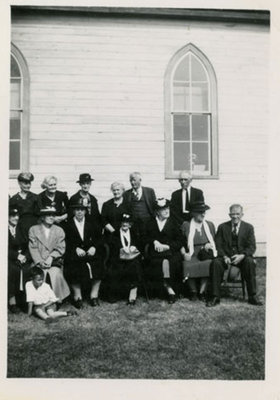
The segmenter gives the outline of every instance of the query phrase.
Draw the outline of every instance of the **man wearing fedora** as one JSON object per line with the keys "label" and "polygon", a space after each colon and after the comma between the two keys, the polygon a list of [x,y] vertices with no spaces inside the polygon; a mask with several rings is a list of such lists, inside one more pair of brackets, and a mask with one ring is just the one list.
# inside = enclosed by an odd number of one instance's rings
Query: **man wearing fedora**
{"label": "man wearing fedora", "polygon": [[209,307],[217,306],[220,302],[220,289],[224,274],[224,271],[231,265],[239,267],[246,284],[248,295],[248,303],[257,306],[262,305],[262,303],[256,296],[256,265],[253,256],[256,249],[256,244],[255,240],[254,229],[252,225],[246,222],[242,221],[243,213],[243,207],[237,203],[230,206],[229,213],[230,221],[221,224],[218,228],[216,236],[216,244],[218,255],[218,257],[214,259],[210,267],[210,278],[212,289],[212,300],[205,304]]}
{"label": "man wearing fedora", "polygon": [[184,221],[190,221],[191,218],[190,213],[190,209],[193,204],[199,202],[204,202],[204,196],[202,190],[195,188],[191,186],[192,179],[192,175],[187,171],[181,171],[179,175],[179,182],[181,186],[181,189],[174,191],[171,196],[170,210],[172,218],[177,221],[180,226],[182,225]]}
{"label": "man wearing fedora", "polygon": [[132,188],[128,190],[124,193],[124,199],[129,206],[131,211],[132,217],[139,227],[142,234],[145,234],[147,222],[154,216],[154,210],[156,199],[154,189],[147,187],[142,186],[142,178],[140,172],[132,172],[129,176],[130,183]]}
{"label": "man wearing fedora", "polygon": [[101,228],[101,216],[99,211],[97,199],[89,192],[91,185],[92,181],[94,180],[89,173],[83,173],[79,175],[79,180],[76,182],[80,184],[81,189],[70,198],[69,203],[69,208],[68,212],[69,218],[73,217],[73,210],[72,206],[76,204],[80,204],[80,201],[84,205],[87,211],[88,218],[91,222],[100,226]]}

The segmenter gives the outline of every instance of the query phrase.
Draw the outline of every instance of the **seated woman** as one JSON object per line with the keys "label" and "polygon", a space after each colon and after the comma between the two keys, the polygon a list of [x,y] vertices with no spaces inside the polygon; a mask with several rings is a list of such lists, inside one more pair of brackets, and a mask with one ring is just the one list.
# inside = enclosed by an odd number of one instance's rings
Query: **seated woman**
{"label": "seated woman", "polygon": [[50,279],[51,286],[60,304],[65,298],[69,296],[70,292],[68,285],[64,278],[62,269],[63,265],[63,258],[65,251],[65,233],[61,227],[54,225],[56,210],[52,207],[47,207],[40,210],[41,222],[37,225],[31,227],[29,231],[29,249],[33,262],[33,266],[37,266],[44,270],[46,280],[47,274]]}
{"label": "seated woman", "polygon": [[115,290],[112,287],[123,285],[129,290],[128,303],[126,304],[134,306],[136,303],[138,283],[141,275],[141,264],[140,241],[136,230],[133,229],[131,216],[127,214],[123,214],[120,223],[120,228],[113,233],[112,239],[110,242],[111,270],[109,275],[112,282],[111,290]]}
{"label": "seated woman", "polygon": [[[187,281],[190,292],[190,300],[196,300],[198,296],[203,301],[205,301],[205,294],[209,273],[209,269],[213,258],[217,256],[217,253],[214,239],[215,237],[215,228],[212,222],[204,220],[206,210],[211,208],[202,202],[194,203],[191,208],[191,220],[184,222],[181,228],[185,239],[184,248],[182,248],[182,254],[184,258],[183,267],[183,272],[184,280]],[[199,296],[197,290],[197,284],[199,284]]]}
{"label": "seated woman", "polygon": [[19,211],[18,234],[22,242],[28,243],[28,236],[29,228],[37,223],[39,215],[38,196],[30,191],[32,182],[34,178],[33,174],[29,172],[23,172],[18,175],[17,179],[20,188],[19,192],[10,198],[9,203],[10,206],[17,209]]}
{"label": "seated woman", "polygon": [[24,288],[27,277],[28,272],[30,263],[30,256],[28,250],[28,244],[21,241],[21,239],[18,234],[19,211],[13,207],[9,207],[9,220],[8,243],[8,300],[9,308],[10,312],[14,313],[18,313],[19,309],[16,304],[20,302],[20,295],[24,293]]}
{"label": "seated woman", "polygon": [[113,198],[103,203],[101,214],[104,230],[104,234],[107,241],[109,242],[111,237],[114,232],[120,229],[121,222],[123,214],[130,214],[128,204],[124,200],[123,196],[125,189],[123,184],[118,182],[111,183],[111,190],[113,194]]}
{"label": "seated woman", "polygon": [[38,202],[40,209],[47,207],[53,207],[56,209],[56,213],[54,223],[64,228],[64,224],[66,219],[67,219],[68,197],[66,192],[62,192],[57,190],[57,178],[53,176],[48,176],[44,178],[44,179],[41,185],[42,189],[46,189],[38,195]]}
{"label": "seated woman", "polygon": [[147,270],[147,274],[150,279],[158,281],[164,286],[168,296],[168,300],[170,304],[174,303],[176,299],[176,295],[175,291],[179,291],[179,283],[182,278],[182,257],[180,250],[183,244],[183,238],[180,230],[177,224],[170,218],[169,201],[165,199],[158,199],[156,203],[156,216],[147,227],[147,234],[146,243],[149,244],[148,259],[149,264]]}
{"label": "seated woman", "polygon": [[99,288],[104,275],[103,258],[103,251],[104,247],[102,239],[101,230],[99,225],[93,223],[92,219],[89,219],[87,214],[87,205],[84,205],[82,199],[76,204],[72,204],[72,208],[74,216],[68,221],[66,229],[66,246],[65,269],[65,276],[73,291],[73,305],[79,309],[83,306],[82,288],[90,287],[90,305],[94,307],[99,305]]}

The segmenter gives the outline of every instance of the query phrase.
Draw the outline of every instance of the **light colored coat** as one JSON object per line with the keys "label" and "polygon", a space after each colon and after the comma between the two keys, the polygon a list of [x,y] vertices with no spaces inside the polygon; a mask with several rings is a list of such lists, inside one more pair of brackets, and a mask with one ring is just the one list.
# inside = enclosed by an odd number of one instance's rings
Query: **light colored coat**
{"label": "light colored coat", "polygon": [[39,263],[45,260],[50,256],[55,259],[63,256],[65,252],[65,234],[62,228],[55,225],[52,225],[50,229],[49,238],[46,237],[44,232],[43,225],[39,224],[31,227],[29,231],[29,250],[32,258],[35,264]]}

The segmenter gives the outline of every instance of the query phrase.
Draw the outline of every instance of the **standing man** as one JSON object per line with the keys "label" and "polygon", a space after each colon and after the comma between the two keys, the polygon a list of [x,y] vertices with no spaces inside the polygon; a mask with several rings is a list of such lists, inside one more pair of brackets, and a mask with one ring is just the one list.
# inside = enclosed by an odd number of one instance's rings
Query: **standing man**
{"label": "standing man", "polygon": [[130,183],[132,188],[128,190],[124,193],[124,199],[129,205],[131,214],[134,220],[139,227],[141,233],[145,234],[147,222],[154,216],[154,211],[156,200],[155,191],[151,188],[142,186],[141,183],[142,180],[140,172],[132,172],[129,177]]}
{"label": "standing man", "polygon": [[191,174],[187,171],[181,171],[179,177],[179,182],[182,188],[172,193],[171,198],[170,211],[171,209],[171,216],[177,221],[180,226],[186,221],[190,221],[191,217],[190,216],[190,212],[191,206],[195,203],[204,203],[204,196],[202,190],[195,188],[191,187],[192,178]]}
{"label": "standing man", "polygon": [[97,199],[89,192],[91,187],[92,181],[94,180],[89,173],[80,174],[78,182],[81,188],[81,189],[70,198],[69,203],[69,210],[68,214],[69,218],[73,217],[73,205],[82,204],[86,208],[89,221],[91,221],[95,226],[97,225],[101,228],[101,217],[98,206]]}
{"label": "standing man", "polygon": [[257,299],[256,294],[256,266],[253,257],[256,247],[254,229],[252,225],[241,220],[243,216],[243,209],[241,205],[237,204],[230,205],[229,214],[231,220],[220,225],[218,228],[216,236],[216,246],[218,254],[218,258],[214,259],[210,267],[210,278],[212,289],[212,300],[206,304],[210,307],[217,306],[220,302],[220,288],[223,278],[225,269],[232,265],[241,269],[241,273],[246,283],[248,295],[248,303],[257,306],[262,305],[262,302]]}

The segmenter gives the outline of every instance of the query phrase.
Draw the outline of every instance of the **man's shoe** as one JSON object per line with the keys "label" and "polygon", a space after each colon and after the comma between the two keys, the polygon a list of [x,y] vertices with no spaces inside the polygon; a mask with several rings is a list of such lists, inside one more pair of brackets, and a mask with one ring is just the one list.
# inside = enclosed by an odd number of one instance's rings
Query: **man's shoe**
{"label": "man's shoe", "polygon": [[99,300],[96,296],[96,298],[91,298],[90,300],[90,304],[93,308],[94,307],[101,305],[99,304]]}
{"label": "man's shoe", "polygon": [[198,295],[198,299],[203,302],[206,302],[206,297],[205,293],[201,293]]}
{"label": "man's shoe", "polygon": [[211,301],[207,302],[206,305],[208,307],[214,307],[218,305],[219,303],[220,305],[220,299],[218,297],[214,297]]}
{"label": "man's shoe", "polygon": [[170,304],[174,304],[176,301],[176,296],[173,294],[169,294],[168,297],[168,303]]}
{"label": "man's shoe", "polygon": [[196,292],[192,292],[190,295],[190,301],[197,301],[198,299],[197,293]]}
{"label": "man's shoe", "polygon": [[81,299],[76,299],[78,300],[73,300],[73,306],[78,309],[81,309],[83,305],[83,303]]}
{"label": "man's shoe", "polygon": [[13,305],[9,305],[9,307],[8,307],[10,312],[14,314],[18,314],[20,313],[20,309],[14,304]]}
{"label": "man's shoe", "polygon": [[248,303],[252,305],[260,306],[264,304],[259,300],[259,298],[258,300],[256,296],[250,296],[248,300]]}

